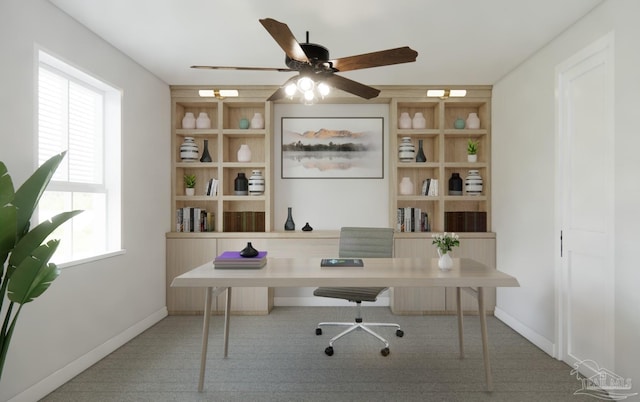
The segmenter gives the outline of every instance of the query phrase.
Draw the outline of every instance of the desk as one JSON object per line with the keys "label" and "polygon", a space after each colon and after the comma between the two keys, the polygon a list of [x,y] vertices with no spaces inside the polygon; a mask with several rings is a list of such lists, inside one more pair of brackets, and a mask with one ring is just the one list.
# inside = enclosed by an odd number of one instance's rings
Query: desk
{"label": "desk", "polygon": [[214,269],[211,262],[198,267],[175,278],[172,283],[171,287],[203,287],[206,293],[204,312],[200,375],[198,390],[203,391],[212,300],[216,295],[226,291],[224,338],[224,356],[228,356],[228,342],[231,293],[233,287],[316,287],[320,286],[371,287],[456,287],[456,293],[460,357],[464,358],[463,332],[462,330],[463,320],[461,305],[461,290],[466,290],[477,297],[481,329],[485,374],[488,391],[492,391],[492,383],[484,302],[484,287],[515,287],[520,286],[515,278],[470,259],[454,259],[454,265],[451,271],[441,271],[437,266],[437,259],[407,258],[364,258],[364,267],[320,267],[320,258],[268,258],[267,265],[260,269]]}

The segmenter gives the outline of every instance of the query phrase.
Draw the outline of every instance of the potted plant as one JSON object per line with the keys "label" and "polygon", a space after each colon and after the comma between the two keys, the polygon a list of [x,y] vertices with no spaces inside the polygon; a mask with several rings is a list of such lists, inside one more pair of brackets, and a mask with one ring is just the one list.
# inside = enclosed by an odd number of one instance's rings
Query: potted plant
{"label": "potted plant", "polygon": [[184,176],[185,190],[185,194],[188,196],[192,196],[195,194],[196,176],[197,175],[191,174],[185,174]]}
{"label": "potted plant", "polygon": [[476,162],[477,160],[477,154],[479,143],[479,141],[477,140],[472,139],[468,139],[467,146],[467,156],[468,162]]}
{"label": "potted plant", "polygon": [[459,237],[457,234],[444,232],[443,234],[436,233],[432,235],[432,244],[436,245],[439,258],[438,265],[441,270],[450,270],[453,265],[453,261],[451,258],[449,253],[453,250],[453,248],[460,245]]}
{"label": "potted plant", "polygon": [[[11,339],[19,315],[25,304],[31,302],[47,290],[60,273],[59,268],[53,263],[48,263],[59,245],[60,239],[44,241],[56,228],[82,211],[78,210],[60,213],[30,229],[30,220],[50,180],[66,153],[66,151],[51,158],[43,164],[15,191],[12,180],[4,163],[0,161],[0,235],[0,259],[2,263],[0,274],[0,319],[2,323],[0,331],[0,380]],[[2,306],[7,301],[9,306]]]}

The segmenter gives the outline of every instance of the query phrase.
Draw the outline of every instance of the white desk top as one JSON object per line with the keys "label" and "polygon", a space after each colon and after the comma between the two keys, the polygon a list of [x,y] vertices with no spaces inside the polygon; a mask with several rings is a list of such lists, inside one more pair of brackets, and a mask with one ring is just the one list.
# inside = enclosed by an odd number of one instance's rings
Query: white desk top
{"label": "white desk top", "polygon": [[451,271],[441,271],[437,265],[437,259],[407,258],[364,258],[364,267],[320,267],[320,258],[268,258],[267,266],[259,269],[214,269],[212,262],[202,265],[175,278],[172,283],[171,287],[312,287],[316,286],[351,287],[518,287],[519,283],[514,277],[486,266],[474,260],[454,258],[454,265]]}

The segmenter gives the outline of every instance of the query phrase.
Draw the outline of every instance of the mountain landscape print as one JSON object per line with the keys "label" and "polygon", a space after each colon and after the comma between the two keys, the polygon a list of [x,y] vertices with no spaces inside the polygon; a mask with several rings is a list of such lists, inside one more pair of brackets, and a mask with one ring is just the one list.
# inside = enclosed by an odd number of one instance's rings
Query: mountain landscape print
{"label": "mountain landscape print", "polygon": [[296,118],[282,117],[282,178],[383,178],[383,118]]}

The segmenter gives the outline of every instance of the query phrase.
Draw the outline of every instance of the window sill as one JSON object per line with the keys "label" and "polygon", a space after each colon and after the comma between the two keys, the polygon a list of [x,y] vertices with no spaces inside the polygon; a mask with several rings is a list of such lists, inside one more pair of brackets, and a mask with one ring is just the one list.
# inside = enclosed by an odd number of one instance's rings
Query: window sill
{"label": "window sill", "polygon": [[116,251],[108,252],[87,258],[69,261],[60,264],[56,263],[58,268],[63,269],[72,267],[84,264],[91,262],[97,261],[113,257],[120,255],[126,254],[126,249],[122,249]]}

